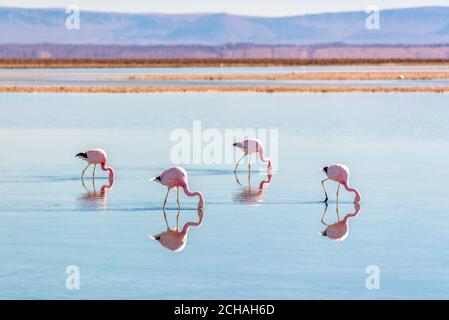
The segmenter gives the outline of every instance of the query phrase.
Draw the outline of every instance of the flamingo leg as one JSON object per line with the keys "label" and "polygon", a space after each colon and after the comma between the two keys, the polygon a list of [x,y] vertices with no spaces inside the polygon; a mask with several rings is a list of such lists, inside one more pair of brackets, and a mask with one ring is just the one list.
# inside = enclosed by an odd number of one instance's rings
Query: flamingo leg
{"label": "flamingo leg", "polygon": [[90,165],[90,164],[89,162],[82,172],[81,178],[83,181],[83,179],[85,172]]}
{"label": "flamingo leg", "polygon": [[251,154],[249,154],[248,159],[248,167],[250,173],[251,167]]}
{"label": "flamingo leg", "polygon": [[330,179],[328,178],[321,181],[321,183],[325,194],[325,198],[324,203],[327,203],[328,199],[328,196],[324,186],[324,182]]}
{"label": "flamingo leg", "polygon": [[241,184],[237,176],[236,171],[234,171],[234,175],[237,183],[240,185],[241,185]]}
{"label": "flamingo leg", "polygon": [[166,206],[168,196],[169,194],[170,189],[168,187],[167,191],[164,201],[163,206],[164,211]]}
{"label": "flamingo leg", "polygon": [[179,187],[177,187],[177,197],[178,211],[178,216],[179,214],[180,207],[179,196]]}
{"label": "flamingo leg", "polygon": [[341,183],[339,183],[337,188],[336,197],[337,205],[338,205],[339,191]]}
{"label": "flamingo leg", "polygon": [[338,203],[337,201],[336,209],[336,213],[338,221],[340,221],[339,212],[339,208]]}
{"label": "flamingo leg", "polygon": [[95,179],[95,176],[96,164],[94,164],[93,175],[93,179]]}
{"label": "flamingo leg", "polygon": [[240,162],[247,154],[246,152],[238,161],[235,167],[234,171],[235,173]]}
{"label": "flamingo leg", "polygon": [[89,191],[85,184],[83,177],[82,179],[81,177],[82,185],[86,191],[87,193]]}
{"label": "flamingo leg", "polygon": [[163,208],[163,212],[164,218],[167,228],[167,230],[171,230],[170,229],[167,217],[165,210],[165,208]]}
{"label": "flamingo leg", "polygon": [[328,208],[328,204],[326,202],[325,205],[325,209],[323,214],[321,218],[321,223],[327,226],[327,224],[324,220],[324,218],[326,214]]}
{"label": "flamingo leg", "polygon": [[178,209],[178,211],[176,219],[176,231],[180,230],[179,229],[179,221],[180,213],[180,209]]}

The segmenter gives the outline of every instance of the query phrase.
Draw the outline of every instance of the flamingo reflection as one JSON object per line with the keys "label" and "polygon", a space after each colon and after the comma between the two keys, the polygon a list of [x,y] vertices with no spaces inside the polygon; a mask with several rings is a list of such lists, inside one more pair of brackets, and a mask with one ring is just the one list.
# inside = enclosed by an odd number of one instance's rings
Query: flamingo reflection
{"label": "flamingo reflection", "polygon": [[361,208],[359,203],[354,203],[354,213],[349,213],[340,221],[338,210],[338,204],[337,202],[336,214],[337,212],[337,217],[339,221],[335,223],[329,225],[325,223],[324,219],[327,209],[327,205],[326,205],[324,213],[320,221],[327,227],[320,234],[327,237],[330,239],[337,241],[343,241],[348,237],[349,233],[349,226],[348,224],[350,219],[358,216],[360,212]]}
{"label": "flamingo reflection", "polygon": [[105,210],[107,206],[107,191],[113,189],[114,185],[114,177],[109,177],[109,183],[102,185],[99,191],[97,191],[95,184],[96,179],[92,180],[93,191],[89,190],[85,184],[82,178],[82,185],[86,191],[86,193],[82,195],[79,199],[83,205],[85,205],[88,209],[99,210]]}
{"label": "flamingo reflection", "polygon": [[169,250],[173,252],[178,252],[183,251],[187,243],[187,239],[188,233],[190,228],[195,227],[201,226],[204,216],[203,209],[199,208],[197,211],[198,217],[198,221],[190,221],[184,224],[181,230],[179,230],[179,223],[180,209],[178,212],[176,219],[176,227],[174,230],[170,228],[165,210],[163,210],[165,222],[168,230],[165,231],[150,237],[152,239],[157,241],[164,247]]}
{"label": "flamingo reflection", "polygon": [[271,173],[267,174],[267,179],[260,182],[258,188],[253,188],[251,185],[251,171],[248,174],[248,186],[246,187],[241,184],[236,174],[235,175],[236,182],[242,187],[240,192],[236,193],[233,198],[234,201],[248,205],[259,205],[263,202],[264,194],[265,189],[271,184],[272,178]]}

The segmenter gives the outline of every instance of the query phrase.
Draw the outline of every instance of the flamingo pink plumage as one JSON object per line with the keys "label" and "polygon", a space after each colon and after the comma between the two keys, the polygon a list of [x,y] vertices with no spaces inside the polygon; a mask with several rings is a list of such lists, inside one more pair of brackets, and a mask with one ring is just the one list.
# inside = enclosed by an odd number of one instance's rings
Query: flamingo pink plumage
{"label": "flamingo pink plumage", "polygon": [[204,217],[202,209],[199,208],[197,212],[199,219],[197,222],[190,221],[186,223],[180,232],[177,224],[176,230],[171,230],[167,222],[167,230],[165,231],[150,237],[151,239],[156,240],[164,247],[173,252],[179,252],[183,250],[187,244],[187,240],[188,232],[191,227],[196,227],[201,226]]}
{"label": "flamingo pink plumage", "polygon": [[[354,213],[350,213],[345,216],[342,221],[339,221],[333,224],[327,226],[324,231],[321,232],[321,235],[328,237],[330,239],[337,241],[342,241],[346,239],[349,233],[349,229],[348,224],[349,220],[358,216],[360,212],[360,205],[357,203],[354,204],[355,211]],[[322,221],[324,223],[323,218]]]}
{"label": "flamingo pink plumage", "polygon": [[[248,188],[245,188],[240,192],[234,196],[234,201],[237,201],[241,203],[245,203],[249,205],[258,205],[263,202],[264,194],[265,189],[269,187],[271,183],[272,179],[272,174],[267,174],[267,180],[261,181],[257,189],[251,187],[251,181],[249,177],[248,182]],[[240,183],[236,176],[237,181],[240,185]]]}
{"label": "flamingo pink plumage", "polygon": [[178,208],[180,208],[179,199],[179,188],[183,189],[186,195],[191,197],[195,196],[199,196],[198,208],[204,208],[204,200],[203,196],[201,192],[193,192],[189,189],[187,172],[182,167],[174,166],[162,172],[159,176],[150,180],[160,183],[168,188],[166,196],[164,202],[163,208],[165,208],[169,191],[173,188],[177,187],[177,200]]}
{"label": "flamingo pink plumage", "polygon": [[321,181],[325,194],[325,198],[324,202],[328,202],[328,196],[324,186],[324,182],[329,179],[335,181],[339,183],[336,195],[338,203],[338,200],[340,184],[344,186],[346,190],[350,192],[354,192],[355,194],[354,202],[359,202],[361,199],[361,195],[357,189],[353,188],[349,185],[349,169],[346,165],[342,164],[332,164],[323,168],[322,171],[326,174],[328,178]]}
{"label": "flamingo pink plumage", "polygon": [[240,161],[246,156],[249,155],[248,166],[250,170],[251,157],[252,154],[257,153],[258,153],[261,161],[265,163],[266,161],[268,164],[268,170],[269,172],[272,168],[271,160],[269,158],[265,158],[264,146],[263,145],[258,139],[250,138],[246,138],[248,139],[245,139],[241,142],[237,142],[233,144],[233,146],[241,149],[244,153],[244,154],[238,161],[235,167],[234,172],[236,171]]}
{"label": "flamingo pink plumage", "polygon": [[102,149],[96,148],[98,149],[91,149],[81,153],[78,153],[75,157],[79,158],[87,162],[88,163],[84,170],[83,169],[81,178],[83,179],[85,171],[86,171],[89,166],[93,164],[94,165],[93,174],[93,178],[95,178],[95,171],[97,164],[100,164],[103,171],[109,171],[109,178],[110,180],[114,178],[115,174],[113,168],[109,167],[106,166],[107,159],[107,155],[105,151]]}
{"label": "flamingo pink plumage", "polygon": [[97,191],[95,187],[95,180],[93,180],[93,191],[90,191],[85,185],[83,180],[82,184],[86,191],[86,192],[80,199],[91,208],[100,209],[106,209],[107,203],[107,191],[114,189],[114,178],[109,178],[109,184],[102,185],[100,191]]}

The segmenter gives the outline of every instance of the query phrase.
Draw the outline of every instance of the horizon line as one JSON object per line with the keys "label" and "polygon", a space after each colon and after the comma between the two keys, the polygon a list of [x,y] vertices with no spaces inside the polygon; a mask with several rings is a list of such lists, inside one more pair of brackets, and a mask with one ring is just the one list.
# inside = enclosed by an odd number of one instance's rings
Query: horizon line
{"label": "horizon line", "polygon": [[[133,15],[151,15],[149,14],[158,15],[210,15],[217,14],[247,17],[279,18],[314,15],[329,14],[349,13],[366,12],[362,9],[346,10],[324,11],[314,12],[298,13],[290,15],[254,15],[221,11],[213,12],[207,11],[181,12],[177,13],[167,12],[145,11],[146,12],[131,11],[113,10],[85,9],[80,9],[81,12],[99,13]],[[425,8],[449,8],[449,4],[447,5],[440,5],[404,6],[381,8],[379,7],[380,11],[403,10]],[[46,10],[66,10],[67,7],[62,6],[60,7],[40,7],[18,6],[4,6],[0,5],[0,9],[13,9]]]}

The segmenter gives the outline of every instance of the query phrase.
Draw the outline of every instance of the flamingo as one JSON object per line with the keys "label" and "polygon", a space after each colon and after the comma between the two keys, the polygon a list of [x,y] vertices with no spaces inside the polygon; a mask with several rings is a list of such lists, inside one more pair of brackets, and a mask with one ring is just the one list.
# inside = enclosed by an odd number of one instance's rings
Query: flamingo
{"label": "flamingo", "polygon": [[204,200],[203,196],[201,192],[193,192],[189,189],[187,172],[183,168],[178,166],[174,166],[164,171],[158,176],[150,180],[157,182],[167,187],[167,193],[164,200],[163,208],[165,208],[168,196],[171,189],[176,187],[177,191],[177,199],[178,209],[180,208],[179,197],[179,188],[181,187],[186,195],[190,197],[197,196],[199,197],[198,208],[204,208]]}
{"label": "flamingo", "polygon": [[84,183],[84,180],[82,180],[82,184],[86,192],[80,199],[83,204],[87,205],[88,208],[101,209],[106,209],[107,201],[107,191],[114,189],[114,179],[109,177],[109,184],[105,184],[101,187],[100,191],[97,191],[95,185],[95,180],[92,180],[93,192],[89,190]]}
{"label": "flamingo", "polygon": [[103,171],[109,171],[109,180],[113,179],[115,175],[114,171],[111,167],[107,167],[106,164],[107,160],[107,156],[106,152],[102,149],[92,149],[81,153],[78,153],[75,157],[79,158],[87,162],[88,163],[87,165],[82,172],[82,173],[81,179],[83,179],[85,171],[86,171],[89,166],[93,164],[94,165],[93,174],[93,178],[95,178],[95,171],[97,164],[100,164]]}
{"label": "flamingo", "polygon": [[167,230],[153,236],[149,236],[150,239],[158,241],[164,247],[173,252],[178,252],[182,251],[185,247],[187,243],[187,239],[189,228],[194,227],[201,226],[204,217],[203,211],[200,207],[197,212],[198,214],[199,220],[196,222],[191,221],[186,223],[180,232],[178,226],[179,210],[178,213],[176,229],[174,231],[169,227],[165,211],[164,209],[164,216],[167,228]]}
{"label": "flamingo", "polygon": [[[248,180],[248,188],[245,188],[240,192],[234,196],[234,201],[245,203],[251,205],[258,205],[263,202],[264,194],[265,189],[269,187],[272,179],[272,175],[270,174],[267,175],[267,180],[261,181],[258,188],[251,187],[251,176],[249,173]],[[235,177],[237,182],[240,186],[241,184],[236,175]]]}
{"label": "flamingo", "polygon": [[[321,222],[327,226],[324,231],[321,232],[321,235],[333,240],[338,241],[342,241],[346,239],[349,234],[349,230],[348,225],[349,220],[358,216],[360,212],[360,206],[358,203],[354,203],[355,212],[347,214],[342,220],[328,226],[323,220],[325,214],[327,209],[327,204],[325,211],[321,220]],[[338,205],[337,207],[337,216],[338,214]]]}
{"label": "flamingo", "polygon": [[324,182],[330,179],[331,180],[338,182],[338,186],[336,194],[337,200],[338,203],[339,190],[341,184],[343,185],[347,191],[356,193],[355,194],[354,202],[359,202],[361,199],[361,195],[357,189],[353,188],[349,185],[349,170],[347,166],[342,164],[332,164],[328,166],[321,169],[326,174],[328,178],[321,181],[322,186],[326,197],[324,201],[326,203],[328,200],[328,196],[324,186]]}
{"label": "flamingo", "polygon": [[268,162],[268,170],[270,171],[272,168],[271,160],[269,158],[265,158],[264,147],[262,143],[258,140],[253,138],[249,138],[245,139],[241,142],[237,142],[233,144],[233,146],[241,149],[245,153],[244,154],[238,161],[235,167],[234,171],[235,173],[240,162],[244,157],[248,155],[249,156],[248,165],[249,171],[251,167],[251,155],[254,153],[258,153],[260,158],[263,163]]}

